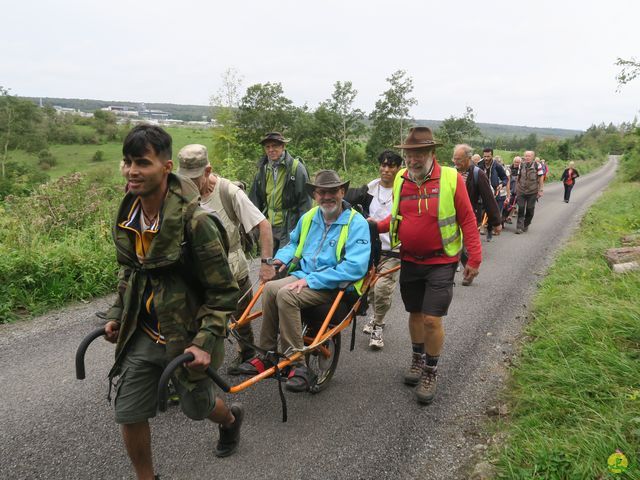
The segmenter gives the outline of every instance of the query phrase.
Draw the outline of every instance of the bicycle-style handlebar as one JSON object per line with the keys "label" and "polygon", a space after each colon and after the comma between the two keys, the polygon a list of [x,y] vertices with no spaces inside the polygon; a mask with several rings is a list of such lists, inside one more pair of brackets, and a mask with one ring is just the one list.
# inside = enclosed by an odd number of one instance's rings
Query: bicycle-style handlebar
{"label": "bicycle-style handlebar", "polygon": [[[167,410],[168,390],[168,383],[175,370],[184,363],[192,361],[194,357],[192,353],[185,353],[173,359],[166,367],[161,376],[158,386],[158,406],[160,411],[163,412]],[[229,384],[210,367],[208,367],[205,372],[224,392],[229,392],[230,388]]]}
{"label": "bicycle-style handlebar", "polygon": [[76,354],[75,358],[76,378],[80,380],[85,379],[85,368],[84,359],[86,351],[89,345],[97,338],[101,336],[105,335],[105,327],[100,327],[92,332],[83,339],[78,348]]}

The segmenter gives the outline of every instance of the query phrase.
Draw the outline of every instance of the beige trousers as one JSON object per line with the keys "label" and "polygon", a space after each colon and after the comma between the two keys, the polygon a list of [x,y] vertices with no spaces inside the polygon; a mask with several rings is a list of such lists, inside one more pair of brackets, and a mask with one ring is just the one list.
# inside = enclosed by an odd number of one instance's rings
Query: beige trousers
{"label": "beige trousers", "polygon": [[[398,270],[393,273],[383,276],[379,278],[373,288],[369,290],[368,298],[369,304],[373,309],[374,315],[374,325],[382,327],[385,325],[384,318],[390,308],[393,294],[395,290],[400,271]],[[379,265],[379,271],[383,272],[400,265],[400,259],[386,256],[382,256]]]}
{"label": "beige trousers", "polygon": [[299,280],[294,276],[288,276],[283,279],[271,281],[266,284],[262,294],[263,317],[260,340],[260,347],[266,350],[276,350],[278,331],[280,332],[281,353],[285,353],[289,347],[300,349],[304,347],[300,311],[304,308],[331,302],[334,298],[335,290],[314,290],[306,287],[299,293],[282,287]]}

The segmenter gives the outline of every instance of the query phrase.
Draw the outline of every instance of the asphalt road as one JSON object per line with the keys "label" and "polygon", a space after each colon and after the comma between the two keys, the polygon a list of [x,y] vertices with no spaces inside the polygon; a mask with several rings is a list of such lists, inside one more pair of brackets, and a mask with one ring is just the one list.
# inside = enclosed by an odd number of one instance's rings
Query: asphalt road
{"label": "asphalt road", "polygon": [[[155,466],[162,479],[294,479],[305,478],[344,479],[442,479],[463,478],[473,453],[485,440],[481,429],[487,407],[494,405],[505,375],[505,369],[526,319],[526,305],[555,253],[576,226],[582,214],[614,176],[615,159],[603,168],[578,180],[569,205],[563,202],[561,184],[547,185],[528,234],[514,235],[514,225],[488,244],[483,236],[484,257],[479,276],[471,287],[457,286],[446,324],[446,342],[439,368],[439,392],[434,404],[420,407],[414,400],[412,389],[402,384],[401,376],[411,357],[407,320],[398,291],[388,315],[384,351],[368,351],[366,337],[358,332],[355,351],[348,352],[349,333],[343,333],[343,349],[338,369],[328,388],[317,395],[287,393],[290,421],[282,423],[276,381],[268,380],[232,398],[247,407],[240,448],[235,456],[219,460],[212,454],[218,431],[208,422],[191,422],[175,407],[151,420]],[[113,479],[134,478],[107,400],[107,374],[112,360],[113,346],[102,341],[94,342],[87,355],[87,380],[77,381],[74,374],[74,353],[81,339],[98,324],[94,311],[104,309],[111,299],[105,298],[57,311],[28,322],[0,326],[0,479]],[[358,331],[364,323],[360,317]]]}

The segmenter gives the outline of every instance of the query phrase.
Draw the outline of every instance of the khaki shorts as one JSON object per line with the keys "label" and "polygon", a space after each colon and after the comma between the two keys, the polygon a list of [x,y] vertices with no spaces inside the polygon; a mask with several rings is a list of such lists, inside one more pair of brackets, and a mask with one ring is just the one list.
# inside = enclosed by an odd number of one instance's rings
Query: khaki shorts
{"label": "khaki shorts", "polygon": [[[145,333],[138,330],[131,340],[120,369],[120,373],[115,388],[115,419],[117,424],[130,424],[145,421],[155,416],[158,405],[157,393],[159,380],[162,373],[168,362],[165,355],[165,346],[155,342]],[[185,384],[174,376],[172,381],[180,397],[180,406],[187,417],[196,420],[201,420],[208,417],[214,409],[216,400],[216,387],[212,380],[208,378],[194,383]]]}

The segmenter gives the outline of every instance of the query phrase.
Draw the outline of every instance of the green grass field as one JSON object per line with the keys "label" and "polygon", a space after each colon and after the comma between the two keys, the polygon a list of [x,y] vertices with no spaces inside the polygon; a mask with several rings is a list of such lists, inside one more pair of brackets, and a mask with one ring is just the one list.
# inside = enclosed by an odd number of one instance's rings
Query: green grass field
{"label": "green grass field", "polygon": [[[67,145],[51,145],[49,149],[58,162],[46,172],[53,179],[76,172],[87,173],[97,170],[106,165],[113,168],[116,173],[122,156],[122,142],[116,141],[95,145],[81,145],[77,144]],[[173,152],[175,157],[182,146],[192,143],[199,143],[211,148],[212,144],[212,136],[210,130],[198,129],[192,129],[177,127],[166,127],[173,139]],[[10,161],[25,162],[38,166],[38,159],[36,154],[31,154],[18,150],[10,152]],[[92,161],[93,156],[98,149],[105,153],[105,160],[101,162]],[[92,129],[89,127],[77,126],[76,128]]]}
{"label": "green grass field", "polygon": [[[621,235],[640,230],[640,183],[623,183],[619,181],[612,185],[583,219],[580,230],[557,257],[533,302],[533,321],[525,330],[526,342],[513,370],[507,394],[511,407],[511,416],[497,426],[497,430],[506,433],[506,439],[494,452],[493,462],[499,467],[499,478],[516,479],[546,479],[571,480],[616,478],[625,479],[640,479],[640,304],[640,272],[614,275],[602,255],[605,249],[618,246]],[[615,475],[608,473],[607,459],[618,449],[626,455],[630,465],[626,473]]]}

